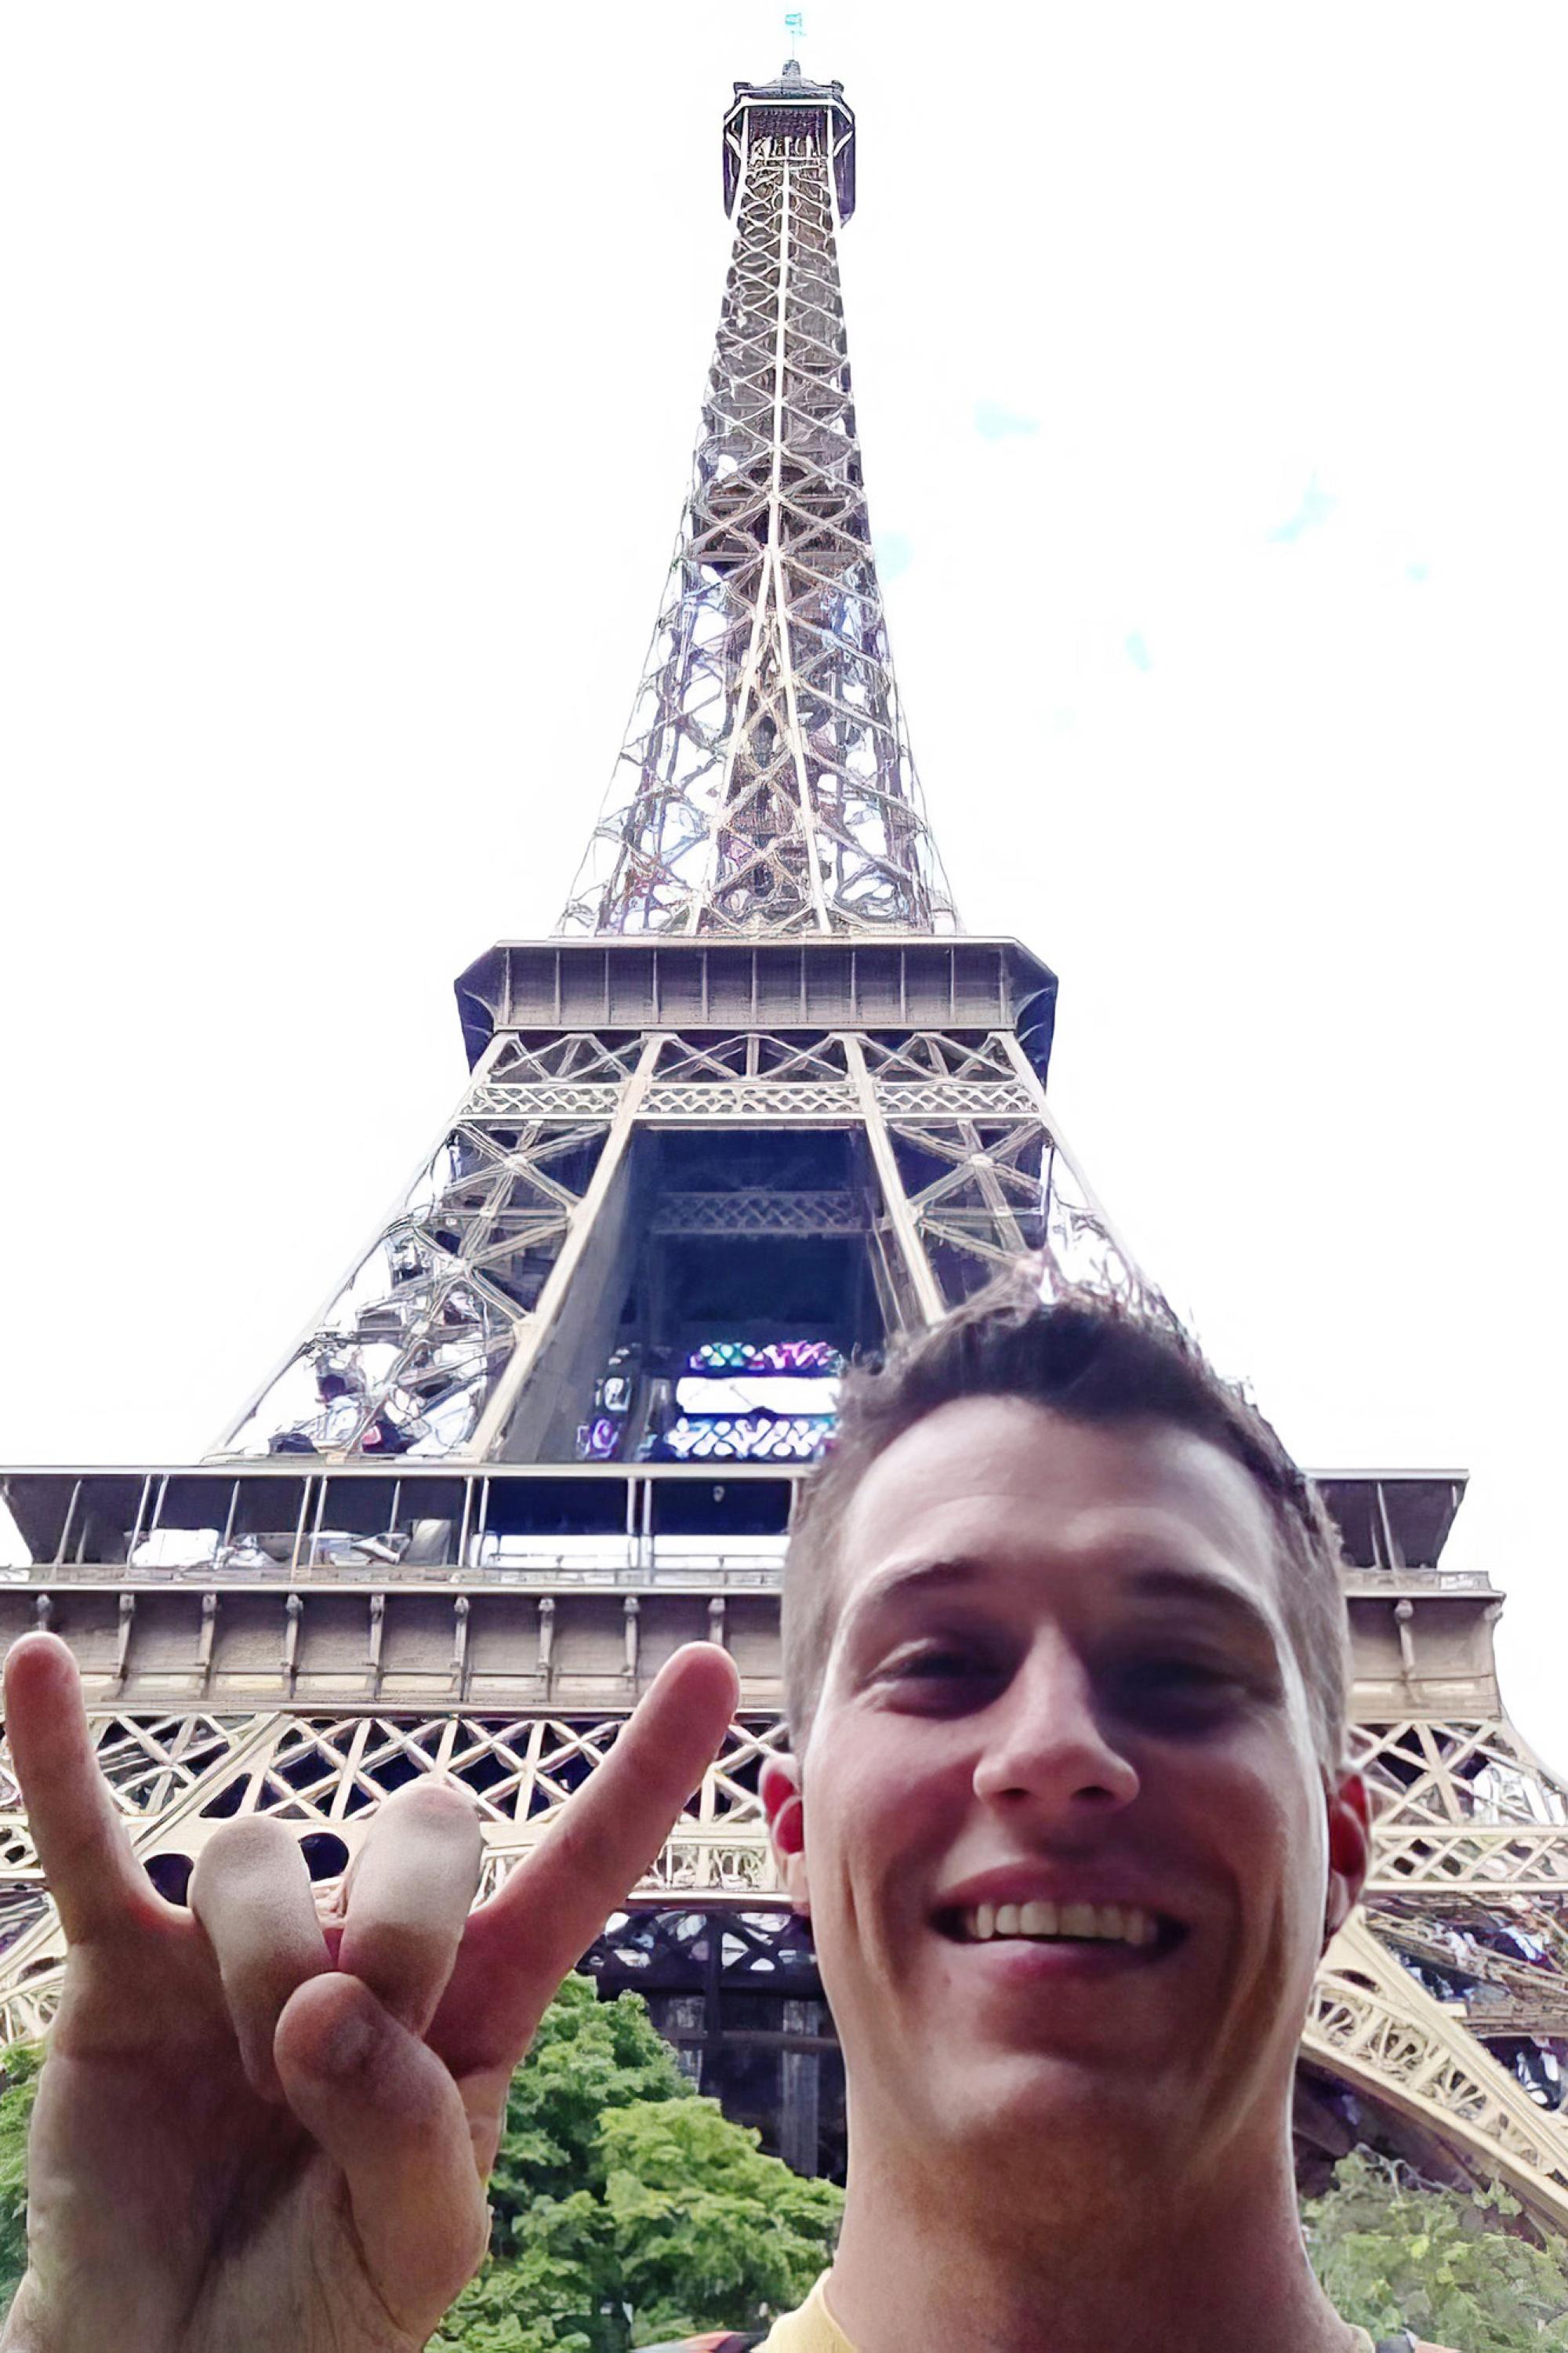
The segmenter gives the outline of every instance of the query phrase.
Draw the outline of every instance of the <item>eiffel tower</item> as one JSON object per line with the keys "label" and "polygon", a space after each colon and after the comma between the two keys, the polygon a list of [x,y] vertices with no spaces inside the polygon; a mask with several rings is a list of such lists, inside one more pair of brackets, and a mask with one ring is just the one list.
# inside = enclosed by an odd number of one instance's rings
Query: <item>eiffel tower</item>
{"label": "eiffel tower", "polygon": [[[584,1961],[605,1987],[640,1986],[689,2069],[802,2169],[831,2168],[843,2146],[843,2076],[808,1945],[779,1899],[755,1793],[760,1762],[782,1736],[776,1589],[795,1489],[826,1431],[845,1356],[942,1313],[1022,1251],[1056,1279],[1145,1294],[1147,1282],[1084,1176],[1047,1101],[1055,977],[1015,941],[960,931],[927,824],[895,687],[863,485],[835,245],[855,208],[855,121],[840,90],[789,66],[773,82],[738,85],[723,127],[724,192],[735,239],[679,544],[616,775],[556,935],[493,946],[456,984],[471,1078],[397,1209],[290,1352],[202,1462],[9,1472],[0,1633],[53,1626],[79,1658],[103,1767],[153,1878],[176,1899],[216,1821],[258,1810],[297,1825],[318,1878],[342,1873],[382,1796],[432,1768],[460,1776],[483,1809],[488,1886],[550,1828],[667,1653],[694,1635],[726,1643],[742,1677],[741,1717],[658,1865]],[[1383,1806],[1367,1902],[1322,1968],[1303,2047],[1296,2123],[1304,2179],[1366,2137],[1455,2181],[1502,2180],[1541,2222],[1568,2230],[1568,1793],[1509,1724],[1493,1664],[1494,1586],[1442,1566],[1461,1475],[1370,1471],[1319,1478],[1344,1541],[1360,1749]],[[37,2035],[58,1998],[62,1945],[12,1780],[0,1778],[0,2031]]]}

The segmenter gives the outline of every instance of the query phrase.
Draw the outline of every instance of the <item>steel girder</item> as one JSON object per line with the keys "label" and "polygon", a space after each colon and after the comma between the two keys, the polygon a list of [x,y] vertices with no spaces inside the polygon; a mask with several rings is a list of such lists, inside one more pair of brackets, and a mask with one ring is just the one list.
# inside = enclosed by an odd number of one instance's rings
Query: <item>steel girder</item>
{"label": "steel girder", "polygon": [[897,693],[866,505],[835,242],[837,219],[831,153],[804,134],[752,137],[745,155],[733,251],[688,500],[661,613],[614,781],[561,924],[566,932],[774,934],[950,928],[952,908],[926,820]]}
{"label": "steel girder", "polygon": [[[614,1177],[641,1083],[657,1045],[568,1033],[526,1049],[513,1039],[497,1039],[447,1127],[368,1251],[357,1261],[286,1359],[213,1448],[210,1459],[268,1454],[281,1444],[332,1459],[426,1459],[472,1454],[476,1430],[498,1383],[539,1319],[553,1313],[576,1256],[574,1248]],[[511,1085],[491,1086],[491,1071],[505,1071]]]}
{"label": "steel girder", "polygon": [[1047,1279],[1156,1300],[1068,1149],[1036,1071],[1013,1032],[749,1031],[728,1036],[566,1033],[541,1042],[506,1034],[495,1041],[435,1151],[373,1244],[274,1376],[213,1451],[218,1460],[295,1447],[330,1460],[482,1460],[495,1453],[638,1128],[846,1128],[862,1133],[873,1179],[862,1216],[891,1329],[940,1316],[1022,1250],[1038,1253]]}
{"label": "steel girder", "polygon": [[[1302,2050],[1361,2094],[1426,2127],[1473,2179],[1503,2178],[1540,2219],[1568,2231],[1568,2132],[1489,2051],[1479,2034],[1505,2026],[1549,2031],[1568,1985],[1568,1847],[1564,1793],[1503,1723],[1419,1726],[1436,1761],[1414,1799],[1385,1761],[1406,1754],[1409,1725],[1363,1728],[1363,1761],[1380,1801],[1371,1909],[1338,1938],[1319,1975]],[[542,1713],[500,1717],[456,1706],[417,1716],[295,1712],[95,1714],[97,1753],[140,1855],[181,1877],[222,1820],[265,1813],[298,1830],[323,1878],[344,1869],[380,1800],[416,1774],[438,1771],[464,1781],[479,1809],[486,1845],[482,1894],[550,1831],[563,1807],[617,1736],[625,1714],[586,1718]],[[757,1790],[759,1766],[786,1736],[773,1715],[737,1723],[655,1866],[629,1900],[636,1912],[686,1907],[756,1912],[783,1902]],[[8,2039],[41,2032],[59,1996],[62,1945],[11,1778],[0,1758],[0,1918],[10,1938],[0,1963],[0,2031]],[[1531,1933],[1556,1965],[1526,1970],[1477,1941],[1500,1930]],[[1445,1999],[1409,1968],[1413,1925],[1415,1949],[1465,1989]],[[1409,1870],[1407,1803],[1417,1810],[1425,1843],[1420,1881]],[[1408,1903],[1415,1884],[1441,1889],[1441,1914]],[[1475,1757],[1505,1760],[1497,1783],[1469,1766]],[[1512,1997],[1506,2021],[1490,2003],[1498,1984]]]}

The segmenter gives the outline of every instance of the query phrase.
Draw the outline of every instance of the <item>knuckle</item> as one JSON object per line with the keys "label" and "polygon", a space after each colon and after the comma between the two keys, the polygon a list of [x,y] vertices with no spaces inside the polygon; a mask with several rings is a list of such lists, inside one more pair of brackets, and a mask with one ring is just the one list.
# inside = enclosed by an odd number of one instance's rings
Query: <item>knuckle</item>
{"label": "knuckle", "polygon": [[491,2232],[490,2208],[481,2202],[470,2211],[469,2224],[459,2257],[464,2267],[463,2281],[464,2285],[478,2274],[489,2251]]}

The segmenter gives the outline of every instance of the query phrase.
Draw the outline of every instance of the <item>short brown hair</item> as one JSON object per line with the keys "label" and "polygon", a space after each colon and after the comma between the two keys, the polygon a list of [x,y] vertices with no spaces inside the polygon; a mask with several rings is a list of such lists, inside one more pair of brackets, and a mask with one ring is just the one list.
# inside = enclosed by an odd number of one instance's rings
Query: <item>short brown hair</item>
{"label": "short brown hair", "polygon": [[1335,1776],[1344,1765],[1348,1641],[1339,1535],[1313,1487],[1241,1389],[1222,1380],[1176,1319],[1086,1291],[1068,1291],[1046,1303],[1030,1261],[1024,1262],[941,1323],[893,1343],[880,1366],[856,1366],[843,1384],[836,1440],[803,1491],[783,1577],[783,1650],[787,1713],[796,1746],[804,1743],[818,1698],[837,1613],[838,1539],[854,1493],[872,1462],[908,1429],[946,1403],[976,1395],[1022,1398],[1087,1424],[1111,1425],[1157,1419],[1209,1440],[1241,1464],[1262,1492],[1279,1536],[1283,1616],[1303,1675],[1321,1761]]}

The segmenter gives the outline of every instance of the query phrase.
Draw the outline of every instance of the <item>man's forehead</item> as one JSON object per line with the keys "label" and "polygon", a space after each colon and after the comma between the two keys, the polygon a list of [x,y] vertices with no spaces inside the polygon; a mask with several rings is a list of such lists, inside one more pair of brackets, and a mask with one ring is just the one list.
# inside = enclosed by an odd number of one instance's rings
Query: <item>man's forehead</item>
{"label": "man's forehead", "polygon": [[1138,1545],[1142,1536],[1180,1543],[1198,1556],[1217,1554],[1232,1567],[1272,1588],[1278,1539],[1268,1504],[1246,1468],[1215,1443],[1170,1421],[1149,1419],[1107,1424],[1078,1421],[1048,1406],[1016,1398],[976,1397],[946,1403],[903,1432],[868,1468],[849,1503],[839,1547],[840,1587],[847,1588],[894,1555],[931,1557],[968,1535],[1047,1552],[1096,1554]]}

